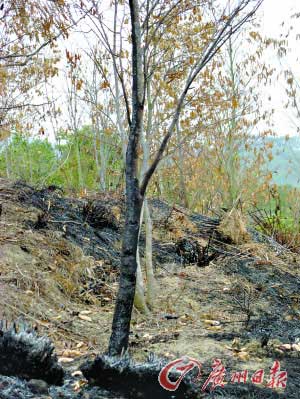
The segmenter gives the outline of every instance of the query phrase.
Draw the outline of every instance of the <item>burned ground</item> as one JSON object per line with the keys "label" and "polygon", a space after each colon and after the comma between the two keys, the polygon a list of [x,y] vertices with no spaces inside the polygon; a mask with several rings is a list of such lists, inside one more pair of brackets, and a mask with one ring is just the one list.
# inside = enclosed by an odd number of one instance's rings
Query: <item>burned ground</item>
{"label": "burned ground", "polygon": [[[300,286],[299,255],[289,252],[272,240],[250,229],[241,236],[229,237],[220,227],[219,219],[190,213],[186,210],[155,199],[150,202],[153,219],[154,255],[155,274],[159,287],[155,308],[148,318],[134,310],[131,333],[131,356],[142,363],[151,352],[170,360],[185,355],[199,359],[204,365],[202,384],[210,371],[213,358],[221,358],[228,372],[247,368],[250,372],[264,367],[268,378],[268,371],[275,359],[280,360],[282,369],[288,371],[288,384],[285,392],[239,384],[227,386],[203,397],[245,398],[298,398],[300,389]],[[85,360],[92,360],[96,354],[105,352],[109,336],[120,263],[120,254],[124,209],[122,196],[114,194],[91,194],[81,198],[69,197],[54,187],[38,190],[24,183],[14,183],[0,178],[1,229],[0,237],[0,317],[10,321],[22,318],[35,327],[40,334],[47,334],[55,344],[57,355],[67,372],[63,387],[51,386],[47,397],[58,398],[118,398],[117,394],[88,386],[83,378],[75,372]],[[33,393],[27,382],[9,377],[0,377],[0,398],[35,398],[44,396]],[[142,256],[144,239],[142,231],[141,240]]]}

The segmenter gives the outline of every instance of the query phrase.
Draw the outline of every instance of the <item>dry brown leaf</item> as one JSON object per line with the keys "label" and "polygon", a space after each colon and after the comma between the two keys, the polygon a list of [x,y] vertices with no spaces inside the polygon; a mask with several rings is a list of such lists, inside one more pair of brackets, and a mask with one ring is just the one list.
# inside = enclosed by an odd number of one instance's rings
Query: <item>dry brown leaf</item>
{"label": "dry brown leaf", "polygon": [[276,349],[278,349],[285,352],[290,351],[300,351],[300,344],[283,344],[276,346]]}
{"label": "dry brown leaf", "polygon": [[239,359],[244,360],[249,360],[250,357],[248,352],[242,351],[241,351],[236,354],[236,355]]}
{"label": "dry brown leaf", "polygon": [[74,361],[74,359],[69,357],[59,357],[58,360],[58,362],[63,363],[69,363]]}
{"label": "dry brown leaf", "polygon": [[217,325],[213,326],[207,326],[206,329],[212,331],[218,331],[222,329],[222,327],[220,326],[215,326]]}
{"label": "dry brown leaf", "polygon": [[80,351],[76,350],[68,349],[70,350],[64,350],[62,353],[62,357],[70,358],[73,357],[80,356],[83,354]]}
{"label": "dry brown leaf", "polygon": [[82,320],[90,322],[92,322],[92,319],[88,316],[80,314],[79,313],[78,318],[80,318]]}
{"label": "dry brown leaf", "polygon": [[211,319],[212,315],[208,313],[203,313],[199,315],[200,320]]}
{"label": "dry brown leaf", "polygon": [[221,324],[220,321],[215,320],[211,320],[207,319],[202,321],[204,322],[204,323],[209,325],[212,326],[219,326]]}
{"label": "dry brown leaf", "polygon": [[293,350],[298,351],[300,352],[300,343],[296,344],[293,344],[292,347]]}
{"label": "dry brown leaf", "polygon": [[150,340],[152,337],[150,334],[147,333],[143,335],[143,338]]}
{"label": "dry brown leaf", "polygon": [[50,323],[48,322],[50,321],[44,320],[39,320],[39,324],[44,325],[42,326],[48,327]]}
{"label": "dry brown leaf", "polygon": [[83,386],[87,384],[87,380],[83,379],[76,381],[73,385],[73,389],[75,392],[80,390]]}
{"label": "dry brown leaf", "polygon": [[294,319],[294,316],[292,315],[289,315],[285,316],[284,320],[285,318],[285,321],[290,321]]}
{"label": "dry brown leaf", "polygon": [[282,344],[276,347],[284,351],[288,351],[292,350],[292,345],[290,344]]}

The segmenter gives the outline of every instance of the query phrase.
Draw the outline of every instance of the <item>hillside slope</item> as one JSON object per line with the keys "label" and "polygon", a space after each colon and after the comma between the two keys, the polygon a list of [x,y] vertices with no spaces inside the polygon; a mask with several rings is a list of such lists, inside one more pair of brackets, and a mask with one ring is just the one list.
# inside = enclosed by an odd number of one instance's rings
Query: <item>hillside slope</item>
{"label": "hillside slope", "polygon": [[[285,393],[248,384],[227,385],[220,393],[221,397],[268,398],[272,397],[297,398],[300,390],[300,257],[253,232],[233,241],[219,229],[220,220],[189,213],[187,210],[169,205],[159,200],[152,200],[151,205],[154,227],[154,260],[159,288],[155,307],[149,318],[134,310],[130,344],[132,357],[143,361],[150,351],[170,359],[186,355],[199,359],[204,365],[204,377],[209,374],[213,358],[221,358],[228,372],[248,368],[250,374],[261,367],[266,370],[266,383],[269,370],[275,359],[281,360],[281,368],[288,371],[288,383]],[[0,234],[0,306],[1,318],[10,321],[21,319],[29,322],[42,334],[46,334],[54,341],[60,361],[71,371],[77,370],[82,361],[106,350],[109,337],[118,278],[123,219],[123,198],[113,194],[95,194],[82,198],[67,198],[54,186],[39,191],[23,183],[15,183],[0,178],[1,229]],[[84,380],[75,393],[82,396],[86,385]],[[58,397],[71,397],[63,390]],[[142,254],[144,237],[140,237]]]}

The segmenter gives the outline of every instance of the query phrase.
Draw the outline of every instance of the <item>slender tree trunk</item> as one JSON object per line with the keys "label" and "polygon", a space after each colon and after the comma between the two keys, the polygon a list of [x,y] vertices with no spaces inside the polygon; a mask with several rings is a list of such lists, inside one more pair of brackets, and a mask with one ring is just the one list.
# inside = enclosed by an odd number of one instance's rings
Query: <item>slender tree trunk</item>
{"label": "slender tree trunk", "polygon": [[94,146],[95,160],[99,182],[99,191],[106,191],[106,177],[107,161],[106,163],[107,158],[105,152],[105,144],[103,139],[104,135],[103,131],[105,127],[104,119],[101,115],[97,108],[99,104],[99,83],[97,77],[98,72],[97,65],[97,58],[96,51],[92,55],[94,63],[93,64],[92,79],[85,82],[89,89],[87,92],[88,102],[91,108],[90,112],[90,116],[92,121],[93,131],[93,139]]}
{"label": "slender tree trunk", "polygon": [[[227,146],[226,150],[227,154],[225,154],[225,166],[229,185],[228,190],[228,202],[226,205],[231,209],[234,205],[238,196],[238,172],[239,168],[237,143],[235,137],[235,131],[237,128],[237,112],[236,107],[232,105],[229,123],[228,124]],[[235,75],[232,42],[231,38],[229,38],[229,50],[228,48],[229,56],[230,79],[231,87],[231,97],[237,101],[237,95],[238,97]]]}
{"label": "slender tree trunk", "polygon": [[[147,198],[145,196],[143,205],[144,209],[145,235],[146,242],[145,245],[145,259],[147,290],[146,301],[151,309],[154,305],[154,300],[156,293],[156,282],[154,277],[153,266],[152,257],[153,259],[152,244],[152,222],[151,215]],[[149,140],[153,125],[152,121],[153,119],[153,103],[151,97],[151,82],[148,78],[146,86],[147,108],[147,125],[146,132],[142,131],[141,142],[143,150],[143,155],[142,172],[141,174],[142,180],[149,167],[150,155],[149,144]]]}
{"label": "slender tree trunk", "polygon": [[125,221],[122,251],[120,283],[116,302],[111,334],[108,351],[110,355],[120,355],[128,346],[131,317],[135,294],[137,263],[136,255],[138,243],[140,224],[140,220],[143,198],[140,192],[139,181],[137,175],[138,147],[142,129],[144,105],[144,90],[141,43],[141,34],[139,18],[139,9],[137,0],[129,0],[130,8],[132,28],[132,60],[133,70],[132,93],[132,118],[126,155],[126,206]]}
{"label": "slender tree trunk", "polygon": [[186,208],[188,208],[188,201],[187,197],[185,180],[183,170],[184,170],[184,166],[183,161],[184,163],[183,153],[183,149],[181,143],[181,133],[179,125],[179,121],[177,121],[176,126],[177,139],[178,155],[179,176],[179,181],[180,187],[179,194],[181,205],[185,207]]}
{"label": "slender tree trunk", "polygon": [[28,144],[28,142],[26,142],[26,153],[28,161],[29,167],[29,179],[31,180],[29,180],[32,185],[33,182],[33,177],[32,162],[30,150],[30,148]]}
{"label": "slender tree trunk", "polygon": [[160,166],[157,170],[157,190],[160,198],[164,198],[165,190],[164,184],[163,181],[163,177],[161,172],[163,163],[163,161],[161,161]]}
{"label": "slender tree trunk", "polygon": [[83,188],[83,178],[81,160],[79,145],[79,142],[78,133],[79,132],[75,131],[75,148],[77,165],[78,183],[79,190]]}
{"label": "slender tree trunk", "polygon": [[117,49],[117,45],[116,41],[117,37],[117,21],[118,7],[118,3],[119,2],[115,1],[114,14],[114,25],[113,48],[113,69],[115,89],[115,106],[117,118],[117,124],[121,139],[122,143],[122,153],[124,165],[126,161],[126,134],[123,123],[121,114],[120,103],[120,99],[119,80],[117,72],[116,57]]}
{"label": "slender tree trunk", "polygon": [[144,215],[146,235],[145,253],[146,265],[147,289],[146,301],[150,308],[154,306],[154,304],[157,288],[157,284],[154,276],[153,265],[152,258],[153,260],[152,241],[152,221],[148,201],[146,198],[144,201]]}
{"label": "slender tree trunk", "polygon": [[[128,340],[130,328],[131,315],[135,296],[137,262],[136,257],[138,242],[141,209],[142,203],[142,199],[139,192],[138,180],[133,178],[130,170],[126,172],[126,210],[124,232],[122,251],[121,267],[121,271],[119,289],[116,302],[112,328],[112,333],[109,344],[109,355],[120,355],[128,346]],[[127,154],[128,161],[132,155],[129,146]]]}
{"label": "slender tree trunk", "polygon": [[145,295],[145,290],[141,265],[139,251],[139,246],[138,244],[137,251],[137,256],[136,254],[137,260],[137,264],[136,283],[136,287],[134,301],[134,305],[137,310],[144,314],[148,314],[149,310],[147,306]]}
{"label": "slender tree trunk", "polygon": [[6,177],[9,178],[11,177],[11,171],[9,155],[9,141],[7,141],[7,143],[5,145],[5,153],[6,169]]}
{"label": "slender tree trunk", "polygon": [[100,145],[100,167],[99,171],[100,185],[102,190],[105,191],[107,188],[106,180],[107,162],[107,150],[105,142],[104,134],[104,130],[106,126],[105,121],[103,117],[100,117],[101,123],[101,127],[97,118],[97,128],[99,137]]}
{"label": "slender tree trunk", "polygon": [[93,130],[93,139],[94,155],[97,172],[99,176],[100,182],[100,190],[101,190],[105,191],[102,186],[101,183],[100,167],[98,151],[97,140],[98,130],[96,126],[98,124],[94,124],[94,122],[92,126]]}
{"label": "slender tree trunk", "polygon": [[[145,289],[143,279],[139,249],[139,245],[138,243],[136,256],[137,258],[137,266],[136,285],[136,289],[135,293],[134,304],[135,308],[139,310],[140,312],[145,314],[149,313],[149,310],[146,303],[145,294]],[[143,204],[141,212],[140,221],[139,240],[141,228],[145,211],[144,208],[144,204]]]}
{"label": "slender tree trunk", "polygon": [[107,159],[105,150],[103,142],[100,145],[100,167],[99,172],[100,184],[102,191],[105,191],[106,189],[106,175],[107,163]]}

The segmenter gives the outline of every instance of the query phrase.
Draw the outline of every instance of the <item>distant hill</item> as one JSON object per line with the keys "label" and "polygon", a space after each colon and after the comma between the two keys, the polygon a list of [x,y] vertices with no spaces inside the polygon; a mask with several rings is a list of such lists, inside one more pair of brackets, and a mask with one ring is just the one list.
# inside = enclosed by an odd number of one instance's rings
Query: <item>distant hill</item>
{"label": "distant hill", "polygon": [[273,180],[276,184],[281,185],[290,185],[296,187],[300,187],[300,137],[293,136],[287,140],[283,137],[273,137],[269,139],[273,144],[273,160],[269,162],[268,168],[273,174]]}

